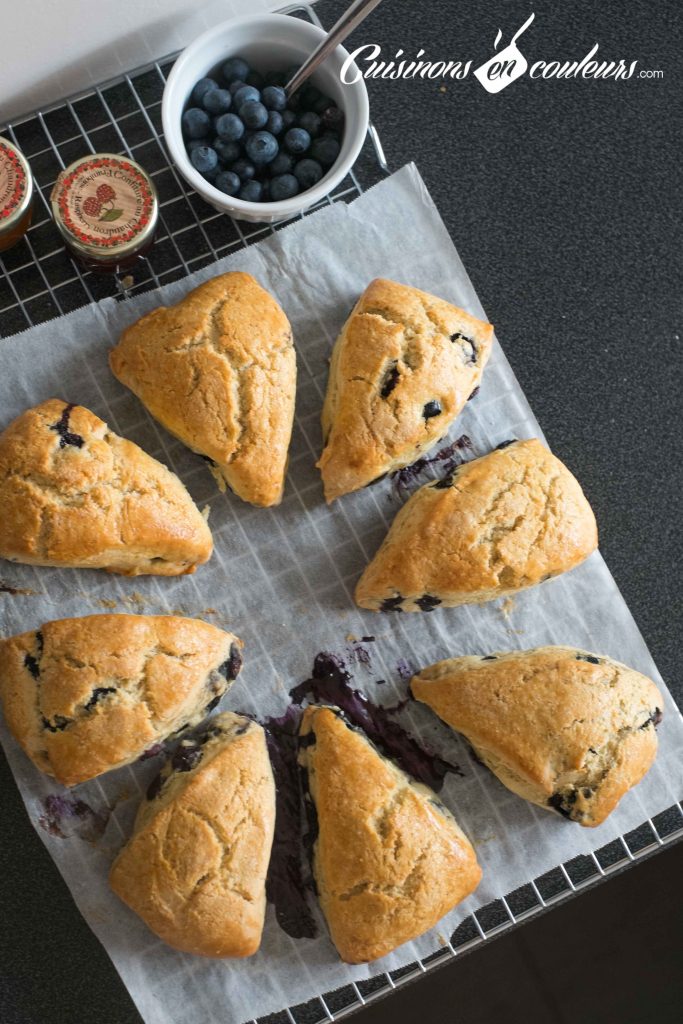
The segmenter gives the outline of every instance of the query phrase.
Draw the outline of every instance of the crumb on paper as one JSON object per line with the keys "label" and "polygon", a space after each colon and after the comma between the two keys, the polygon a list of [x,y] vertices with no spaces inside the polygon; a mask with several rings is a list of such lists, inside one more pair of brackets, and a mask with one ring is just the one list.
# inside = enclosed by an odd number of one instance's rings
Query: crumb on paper
{"label": "crumb on paper", "polygon": [[516,600],[512,595],[503,600],[500,606],[500,610],[504,617],[508,618],[511,613],[513,612],[516,605]]}
{"label": "crumb on paper", "polygon": [[437,940],[440,946],[444,946],[448,944],[448,940],[446,936],[444,936],[442,932],[437,932]]}
{"label": "crumb on paper", "polygon": [[444,85],[443,85],[439,87],[439,92],[442,93],[442,94],[447,92],[447,87]]}
{"label": "crumb on paper", "polygon": [[35,596],[36,592],[30,589],[26,588],[15,587],[0,579],[0,593],[4,593],[12,596],[16,596],[20,595],[24,596]]}
{"label": "crumb on paper", "polygon": [[129,606],[142,607],[149,602],[144,595],[136,591],[133,592],[133,593],[123,598],[123,602]]}
{"label": "crumb on paper", "polygon": [[358,639],[354,634],[350,633],[346,635],[346,641],[349,643],[353,644],[359,641],[358,640]]}
{"label": "crumb on paper", "polygon": [[100,607],[110,609],[116,608],[118,602],[114,599],[97,599],[96,604]]}

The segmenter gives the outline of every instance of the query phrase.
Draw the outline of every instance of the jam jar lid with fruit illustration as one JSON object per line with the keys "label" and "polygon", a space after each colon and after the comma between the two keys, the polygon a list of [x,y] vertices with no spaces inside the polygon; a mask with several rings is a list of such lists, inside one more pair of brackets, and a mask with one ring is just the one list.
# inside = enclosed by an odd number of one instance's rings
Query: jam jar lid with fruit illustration
{"label": "jam jar lid with fruit illustration", "polygon": [[33,197],[33,180],[28,164],[19,150],[6,138],[0,136],[0,251],[4,251],[23,237],[30,223]]}
{"label": "jam jar lid with fruit illustration", "polygon": [[51,195],[52,213],[69,250],[83,261],[95,267],[115,269],[130,264],[131,259],[145,252],[152,244],[158,217],[158,199],[154,184],[143,168],[133,161],[115,154],[95,154],[79,159],[60,173]]}

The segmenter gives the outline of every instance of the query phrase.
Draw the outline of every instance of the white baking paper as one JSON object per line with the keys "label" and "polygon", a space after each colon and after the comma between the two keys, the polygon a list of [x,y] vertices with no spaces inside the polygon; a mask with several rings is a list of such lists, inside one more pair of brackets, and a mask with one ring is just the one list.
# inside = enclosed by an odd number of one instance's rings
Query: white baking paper
{"label": "white baking paper", "polygon": [[[4,425],[29,406],[54,396],[85,405],[177,472],[200,506],[209,503],[216,548],[210,563],[189,577],[125,579],[99,572],[36,568],[0,563],[3,581],[29,594],[0,594],[4,634],[36,628],[47,619],[105,611],[190,614],[230,628],[245,640],[245,669],[221,706],[264,715],[283,711],[288,689],[309,676],[315,653],[326,649],[353,658],[351,636],[375,635],[370,664],[354,663],[355,683],[384,704],[406,695],[406,684],[396,664],[402,659],[415,669],[446,656],[555,643],[575,645],[622,660],[663,684],[636,626],[599,553],[571,573],[508,601],[415,615],[381,615],[357,610],[351,596],[356,577],[376,549],[401,502],[390,479],[325,507],[315,462],[321,447],[319,419],[332,343],[357,297],[373,276],[386,276],[438,294],[480,317],[484,314],[461,261],[415,167],[409,165],[352,203],[323,209],[257,244],[160,291],[120,303],[110,299],[0,343],[0,407]],[[683,793],[683,723],[667,692],[657,765],[602,826],[590,831],[536,808],[514,796],[481,766],[473,765],[462,742],[421,705],[410,703],[401,719],[448,760],[462,764],[465,777],[449,776],[441,794],[475,845],[484,873],[479,890],[430,933],[371,966],[342,966],[322,926],[317,940],[292,941],[281,931],[269,907],[261,951],[246,962],[209,961],[175,952],[161,943],[107,888],[107,867],[128,835],[140,795],[161,764],[157,757],[77,788],[77,796],[97,812],[62,822],[63,839],[46,832],[44,797],[63,790],[37,771],[2,727],[3,744],[31,819],[58,866],[87,922],[105,947],[147,1024],[207,1024],[215,1020],[239,1022],[291,1005],[356,980],[399,967],[435,951],[469,913],[576,855],[592,852],[673,804]],[[163,431],[108,370],[107,353],[124,327],[155,305],[177,301],[190,287],[217,273],[237,269],[250,272],[279,299],[292,322],[298,357],[297,413],[285,499],[280,507],[261,511],[218,492],[204,462]],[[543,436],[498,343],[477,396],[467,406],[448,436],[470,435],[476,454],[484,454],[505,438]]]}

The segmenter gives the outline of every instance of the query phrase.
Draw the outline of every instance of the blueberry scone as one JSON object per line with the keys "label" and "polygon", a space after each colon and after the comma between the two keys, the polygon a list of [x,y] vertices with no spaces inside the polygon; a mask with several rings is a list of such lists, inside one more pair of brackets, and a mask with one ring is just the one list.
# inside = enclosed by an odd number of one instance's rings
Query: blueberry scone
{"label": "blueberry scone", "polygon": [[0,557],[28,564],[80,568],[99,568],[129,576],[152,574],[169,576],[191,573],[210,558],[213,543],[208,525],[178,477],[131,442],[113,433],[101,419],[84,407],[52,399],[24,412],[0,434],[0,503],[3,513],[0,535]]}
{"label": "blueberry scone", "polygon": [[180,729],[198,723],[217,703],[240,671],[242,642],[235,636],[200,620],[179,617],[105,614],[47,622],[40,629],[0,640],[0,697],[9,729],[36,766],[65,785],[72,786],[134,761],[148,748]]}
{"label": "blueberry scone", "polygon": [[172,434],[207,461],[221,489],[231,488],[240,498],[257,506],[272,506],[281,502],[293,423],[296,377],[296,360],[290,324],[276,300],[247,273],[234,272],[218,276],[197,287],[175,306],[156,308],[126,330],[110,355],[110,367],[118,379],[136,394],[153,416]]}
{"label": "blueberry scone", "polygon": [[352,311],[334,346],[322,419],[325,446],[319,462],[327,502],[365,486],[389,472],[407,466],[432,447],[444,435],[478,385],[492,345],[493,326],[432,295],[388,280],[378,279],[371,282]]}
{"label": "blueberry scone", "polygon": [[197,740],[184,741],[151,786],[137,814],[133,835],[113,864],[110,875],[111,888],[163,941],[182,951],[210,957],[246,957],[259,950],[266,906],[265,883],[273,838],[275,814],[275,789],[263,728],[238,714],[224,713],[212,718],[204,735]]}
{"label": "blueberry scone", "polygon": [[429,788],[416,782],[378,752],[361,732],[348,726],[337,708],[309,706],[303,714],[300,732],[300,756],[311,814],[316,829],[313,850],[313,870],[320,904],[339,955],[347,964],[374,961],[428,930],[476,888],[482,876],[473,848],[449,812]]}
{"label": "blueberry scone", "polygon": [[431,708],[447,724],[465,736],[482,762],[489,767],[505,786],[523,798],[587,827],[599,826],[615,808],[624,794],[644,777],[654,761],[658,749],[655,728],[662,719],[662,696],[651,679],[609,658],[568,647],[548,647],[481,656],[467,656],[441,661],[421,671],[411,681],[412,694]]}
{"label": "blueberry scone", "polygon": [[485,456],[459,466],[447,478],[425,485],[413,494],[395,518],[385,540],[359,580],[354,597],[361,607],[382,611],[430,611],[439,605],[448,607],[489,601],[530,587],[575,567],[597,548],[596,518],[575,477],[538,439],[507,443]]}

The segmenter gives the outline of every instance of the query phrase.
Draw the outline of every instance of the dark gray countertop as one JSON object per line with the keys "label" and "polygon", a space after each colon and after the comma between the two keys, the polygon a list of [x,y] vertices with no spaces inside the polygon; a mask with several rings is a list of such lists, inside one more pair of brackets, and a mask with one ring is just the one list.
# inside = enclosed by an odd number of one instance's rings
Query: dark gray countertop
{"label": "dark gray countertop", "polygon": [[[673,130],[680,125],[682,22],[679,0],[574,0],[570,5],[538,0],[532,5],[512,0],[386,0],[352,39],[355,45],[377,41],[389,58],[401,47],[409,57],[421,46],[428,57],[482,61],[492,54],[495,32],[502,27],[505,43],[533,9],[537,19],[519,43],[529,60],[580,58],[598,41],[603,57],[639,61],[639,68],[664,69],[663,80],[595,81],[517,81],[497,96],[488,95],[474,78],[446,84],[418,81],[370,81],[372,112],[392,168],[415,159],[448,227],[484,306],[553,449],[578,476],[596,512],[601,532],[601,549],[675,698],[683,703],[678,650],[683,615],[680,544],[681,296],[680,239],[673,234],[680,221],[681,171]],[[0,896],[4,928],[0,929],[0,1018],[4,1024],[133,1024],[139,1019],[109,960],[78,914],[52,862],[31,828],[3,757],[0,764],[4,825],[0,854]],[[421,983],[420,1015],[424,1022],[442,1020],[448,1004],[429,997],[449,984],[473,997],[463,1002],[462,1022],[485,1021],[533,1019],[525,1010],[491,993],[485,979],[499,976],[498,949],[513,959],[526,949],[524,970],[545,970],[544,982],[529,981],[530,991],[553,985],[553,971],[528,957],[533,940],[556,943],[557,958],[577,956],[568,928],[580,928],[584,965],[593,930],[585,925],[604,911],[606,897],[598,892],[580,897],[580,915],[565,907],[450,967]],[[647,913],[642,895],[645,877],[664,914],[667,880],[678,887],[681,847],[601,888],[634,907],[627,925],[645,950],[658,934],[657,957],[666,956],[655,914]],[[562,1012],[557,1001],[545,1001],[545,1019],[569,1024],[643,1019],[603,1001],[600,1014],[576,1002]],[[397,999],[364,1012],[357,1020],[415,1019],[418,1002]],[[664,1024],[680,1011],[680,981],[672,971],[666,977],[666,997],[648,1019]],[[602,979],[620,970],[616,946],[607,960],[603,946],[595,949]],[[346,5],[346,0],[320,0],[320,16],[329,26]],[[636,1004],[651,978],[631,974]],[[585,970],[580,985],[596,983]]]}

